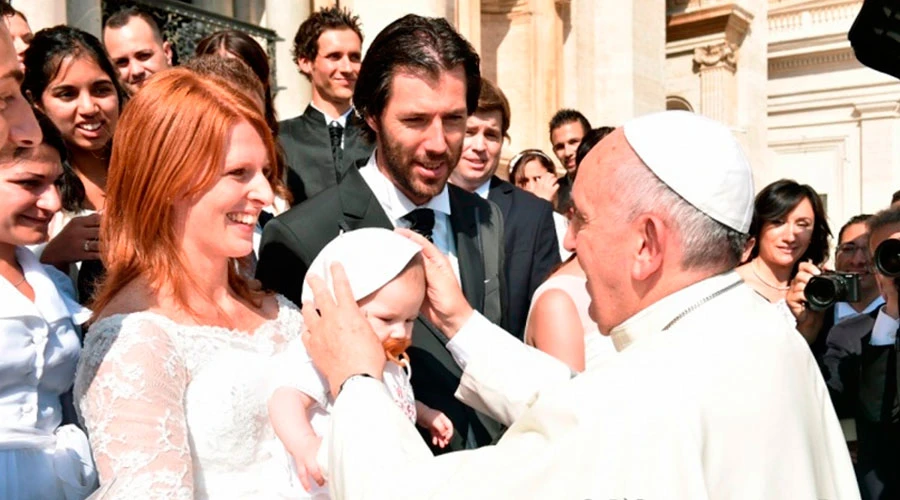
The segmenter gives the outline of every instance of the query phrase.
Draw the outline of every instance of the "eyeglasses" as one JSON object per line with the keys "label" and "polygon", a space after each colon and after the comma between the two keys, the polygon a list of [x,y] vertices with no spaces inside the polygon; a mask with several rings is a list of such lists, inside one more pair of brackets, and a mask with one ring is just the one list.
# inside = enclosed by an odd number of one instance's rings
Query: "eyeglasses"
{"label": "eyeglasses", "polygon": [[863,256],[869,258],[869,251],[867,247],[858,245],[851,243],[846,243],[838,246],[837,249],[837,253],[849,255],[852,255],[858,252],[862,253]]}

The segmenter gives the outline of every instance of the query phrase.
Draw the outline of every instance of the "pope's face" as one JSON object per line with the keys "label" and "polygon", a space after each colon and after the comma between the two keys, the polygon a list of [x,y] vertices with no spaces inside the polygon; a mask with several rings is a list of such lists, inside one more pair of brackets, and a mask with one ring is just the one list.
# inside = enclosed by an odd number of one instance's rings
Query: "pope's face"
{"label": "pope's face", "polygon": [[575,252],[587,278],[587,290],[591,298],[589,314],[597,323],[602,333],[606,334],[637,311],[633,305],[628,304],[628,296],[625,292],[629,283],[630,255],[632,236],[623,208],[626,203],[622,189],[617,189],[616,182],[611,182],[619,169],[634,168],[635,155],[625,140],[622,131],[618,129],[607,137],[586,156],[572,190],[573,214],[565,240],[565,248]]}

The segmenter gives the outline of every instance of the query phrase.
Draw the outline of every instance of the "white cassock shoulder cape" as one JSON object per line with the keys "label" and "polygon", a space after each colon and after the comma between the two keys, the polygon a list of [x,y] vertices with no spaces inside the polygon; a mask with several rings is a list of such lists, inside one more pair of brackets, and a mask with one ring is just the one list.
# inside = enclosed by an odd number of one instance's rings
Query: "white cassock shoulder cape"
{"label": "white cassock shoulder cape", "polygon": [[567,367],[524,345],[476,314],[448,345],[465,370],[458,398],[512,426],[496,445],[434,457],[377,380],[355,379],[337,399],[332,412],[332,432],[323,446],[329,446],[328,476],[334,499],[391,498],[634,499],[859,499],[859,495],[847,448],[824,383],[806,343],[777,310],[751,290],[732,272],[704,280],[669,296],[632,317],[610,334],[619,352],[607,366],[571,378]]}

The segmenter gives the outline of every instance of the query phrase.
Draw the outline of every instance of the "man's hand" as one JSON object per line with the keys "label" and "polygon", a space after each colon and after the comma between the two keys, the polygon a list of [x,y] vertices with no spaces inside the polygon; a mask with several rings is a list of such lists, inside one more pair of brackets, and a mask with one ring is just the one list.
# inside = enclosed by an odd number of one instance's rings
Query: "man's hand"
{"label": "man's hand", "polygon": [[809,280],[813,277],[821,274],[821,270],[809,262],[801,262],[798,267],[798,273],[791,282],[791,286],[786,295],[786,301],[797,322],[797,329],[811,345],[815,341],[823,325],[824,319],[824,311],[814,311],[809,309],[806,302],[804,291]]}
{"label": "man's hand", "polygon": [[464,296],[448,259],[430,242],[419,234],[407,229],[399,228],[395,231],[420,245],[422,249],[427,286],[426,291],[426,296],[421,308],[421,314],[451,339],[471,316],[474,311]]}
{"label": "man's hand", "polygon": [[100,260],[99,243],[99,228],[102,216],[98,213],[89,215],[74,218],[53,238],[49,242],[41,255],[41,262],[62,268],[70,263],[88,260]]}
{"label": "man's hand", "polygon": [[303,335],[303,341],[317,369],[324,374],[332,394],[335,398],[343,382],[352,375],[366,373],[381,381],[386,359],[384,349],[368,322],[358,308],[344,270],[338,262],[330,268],[335,297],[333,298],[322,278],[314,275],[307,276],[307,281],[313,293],[314,302],[304,302],[302,312],[307,330]]}

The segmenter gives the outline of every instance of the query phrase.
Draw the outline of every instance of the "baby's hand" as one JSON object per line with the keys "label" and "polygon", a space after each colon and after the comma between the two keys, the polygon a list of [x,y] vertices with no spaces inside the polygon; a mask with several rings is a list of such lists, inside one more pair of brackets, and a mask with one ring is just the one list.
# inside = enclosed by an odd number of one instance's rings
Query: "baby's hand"
{"label": "baby's hand", "polygon": [[426,407],[418,413],[417,423],[421,426],[429,430],[432,438],[432,444],[441,448],[447,447],[454,433],[452,421],[442,412]]}
{"label": "baby's hand", "polygon": [[312,434],[305,437],[294,447],[288,450],[294,460],[297,469],[297,473],[302,485],[307,492],[311,491],[312,487],[310,476],[320,486],[324,485],[325,481],[316,459],[317,454],[321,443],[321,438]]}

